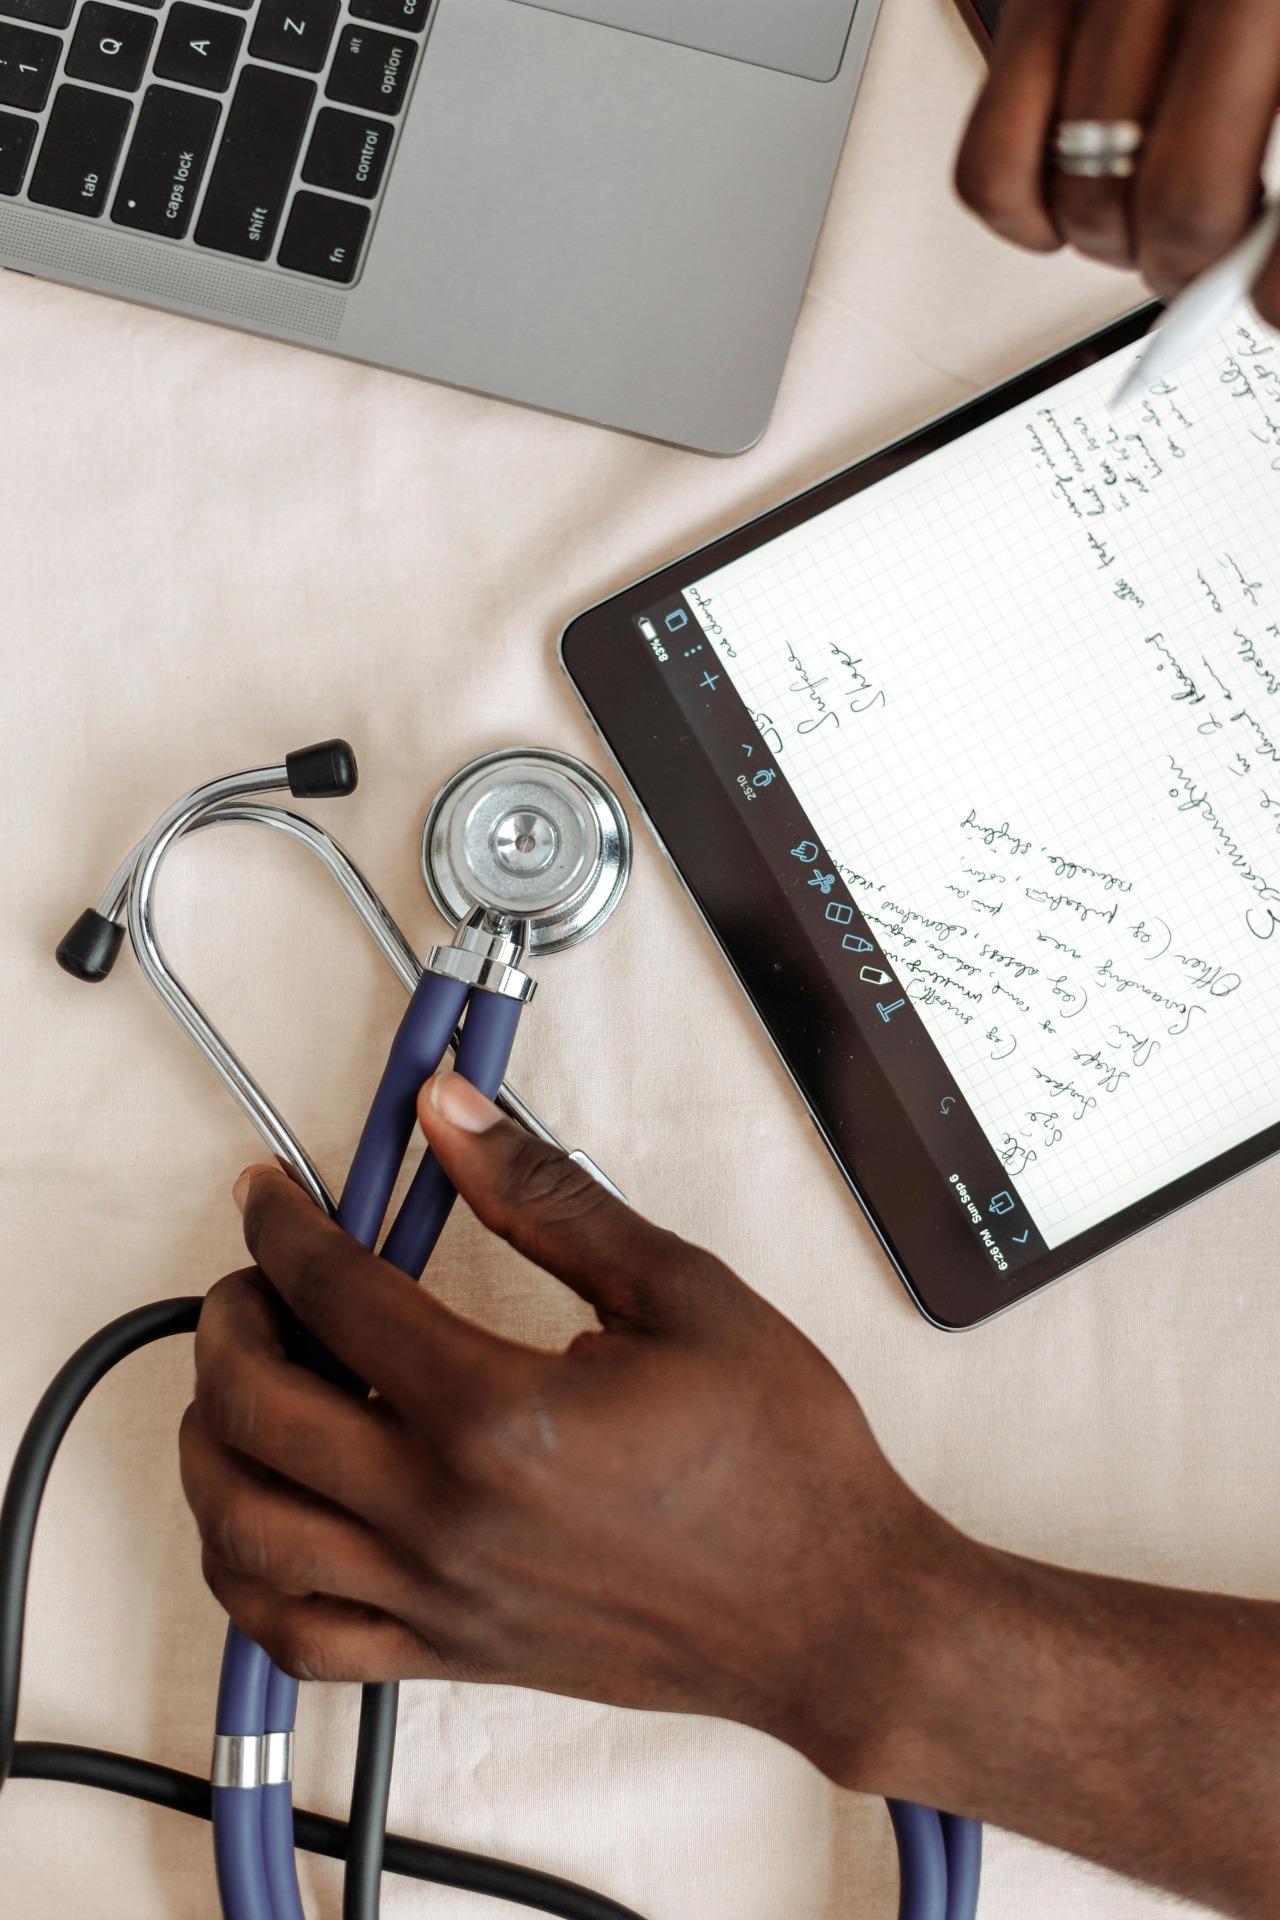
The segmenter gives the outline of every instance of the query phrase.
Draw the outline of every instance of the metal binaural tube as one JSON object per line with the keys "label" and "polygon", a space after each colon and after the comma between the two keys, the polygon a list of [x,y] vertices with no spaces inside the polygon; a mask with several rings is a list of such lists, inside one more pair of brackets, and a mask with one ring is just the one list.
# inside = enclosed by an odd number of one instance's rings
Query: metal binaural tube
{"label": "metal binaural tube", "polygon": [[293,1166],[312,1197],[331,1215],[335,1204],[309,1154],[257,1082],[170,969],[158,941],[154,921],[154,888],[166,853],[194,821],[226,801],[289,787],[289,772],[283,763],[224,776],[193,791],[167,809],[141,844],[127,894],[127,917],[130,939],[149,984],[223,1082],[271,1150]]}
{"label": "metal binaural tube", "polygon": [[[266,827],[285,834],[316,856],[340,888],[369,935],[407,991],[413,992],[424,968],[382,900],[338,842],[324,828],[286,808],[239,799],[214,801],[189,818],[181,830],[182,837],[215,825],[240,823]],[[582,1150],[568,1150],[512,1085],[504,1083],[496,1094],[497,1105],[533,1136],[556,1150],[565,1151],[612,1192],[619,1191]],[[116,870],[98,902],[97,912],[117,923],[126,912],[131,885],[145,841],[140,841]],[[255,1108],[245,1102],[221,1055],[201,1046],[206,1060],[260,1133]],[[165,963],[171,989],[179,995],[177,1002],[167,993],[162,994],[176,1020],[200,1043],[185,1017],[190,997]],[[291,1153],[268,1141],[303,1176],[303,1169]],[[141,952],[138,958],[151,985],[161,990]],[[207,1021],[217,1043],[225,1046]],[[335,1211],[330,1200],[324,1201],[328,1211]],[[161,858],[173,848],[170,839]],[[293,1138],[281,1120],[284,1135]],[[152,872],[153,888],[158,865]]]}

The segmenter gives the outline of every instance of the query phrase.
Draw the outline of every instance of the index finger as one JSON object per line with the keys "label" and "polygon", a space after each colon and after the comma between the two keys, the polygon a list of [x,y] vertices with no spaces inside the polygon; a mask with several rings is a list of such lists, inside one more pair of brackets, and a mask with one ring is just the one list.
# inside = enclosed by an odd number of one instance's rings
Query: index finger
{"label": "index finger", "polygon": [[989,76],[975,107],[956,162],[956,187],[965,204],[1006,240],[1035,251],[1052,251],[1063,244],[1046,193],[1046,161],[1076,9],[1076,0],[1009,0],[995,43]]}
{"label": "index finger", "polygon": [[418,1409],[428,1382],[434,1401],[455,1399],[467,1377],[493,1368],[521,1351],[451,1312],[399,1271],[377,1257],[326,1217],[302,1189],[274,1167],[254,1166],[239,1176],[234,1192],[243,1214],[246,1245],[268,1282],[300,1322],[331,1353],[387,1399],[393,1407]]}

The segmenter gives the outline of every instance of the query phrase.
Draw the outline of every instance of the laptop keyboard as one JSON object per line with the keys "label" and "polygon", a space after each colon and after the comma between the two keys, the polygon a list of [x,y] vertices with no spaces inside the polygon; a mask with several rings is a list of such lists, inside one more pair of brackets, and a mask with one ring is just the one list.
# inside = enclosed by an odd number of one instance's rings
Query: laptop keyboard
{"label": "laptop keyboard", "polygon": [[350,284],[357,273],[417,60],[430,0],[130,0],[0,0],[0,193],[39,206],[340,284]]}

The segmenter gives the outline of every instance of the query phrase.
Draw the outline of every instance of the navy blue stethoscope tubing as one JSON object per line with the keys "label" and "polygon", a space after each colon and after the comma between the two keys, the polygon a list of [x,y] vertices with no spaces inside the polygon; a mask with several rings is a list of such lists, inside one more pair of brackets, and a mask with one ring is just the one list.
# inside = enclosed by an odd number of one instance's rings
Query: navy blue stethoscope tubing
{"label": "navy blue stethoscope tubing", "polygon": [[[439,1066],[465,1010],[455,1069],[493,1098],[504,1078],[521,1011],[519,1001],[426,972],[417,986],[395,1037],[337,1208],[337,1222],[365,1245],[374,1245],[415,1126],[418,1091]],[[221,1904],[226,1920],[305,1920],[296,1875],[291,1787],[281,1783],[255,1788],[215,1788],[212,1798],[215,1860]],[[226,1642],[216,1724],[219,1735],[259,1735],[292,1731],[298,1694],[297,1683],[277,1669],[263,1651],[231,1625]],[[456,1195],[432,1155],[425,1155],[383,1247],[383,1257],[416,1279],[442,1233]],[[356,1392],[364,1386],[311,1343],[303,1357]]]}
{"label": "navy blue stethoscope tubing", "polygon": [[[424,973],[396,1034],[337,1208],[337,1221],[365,1245],[374,1244],[415,1125],[418,1092],[439,1066],[465,1008],[455,1069],[492,1098],[503,1080],[519,1021],[519,1001],[467,987],[442,976]],[[305,1920],[296,1876],[291,1786],[284,1784],[213,1790],[215,1861],[224,1920]],[[975,1920],[980,1873],[982,1831],[976,1823],[901,1801],[889,1801],[900,1868],[899,1920]],[[228,1629],[216,1729],[223,1734],[288,1733],[293,1726],[299,1687],[233,1626]],[[421,1161],[382,1249],[382,1257],[415,1278],[424,1270],[457,1197],[432,1154]],[[357,1392],[364,1386],[317,1348],[306,1357]]]}
{"label": "navy blue stethoscope tubing", "polygon": [[981,1828],[978,1823],[900,1800],[887,1801],[897,1846],[900,1878],[899,1920],[975,1920],[979,1893],[981,1861]]}

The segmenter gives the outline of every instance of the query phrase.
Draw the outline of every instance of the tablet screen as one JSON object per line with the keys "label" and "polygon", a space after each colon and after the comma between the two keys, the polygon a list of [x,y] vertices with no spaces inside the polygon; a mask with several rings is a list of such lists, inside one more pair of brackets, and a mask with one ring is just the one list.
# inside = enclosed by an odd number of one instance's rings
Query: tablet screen
{"label": "tablet screen", "polygon": [[[1280,1109],[1280,611],[1275,535],[1280,509],[1280,352],[1275,338],[1243,312],[1193,365],[1117,418],[1107,402],[1135,354],[1129,342],[956,432],[940,431],[781,527],[763,523],[665,576],[625,620],[688,732],[815,948],[832,1034],[849,1025],[900,1114],[899,1184],[928,1199],[935,1227],[958,1220],[988,1274],[970,1293],[988,1312],[1273,1148]],[[840,1094],[826,1072],[812,1105],[844,1164]],[[893,1199],[882,1191],[869,1210],[893,1243]],[[943,1281],[919,1270],[907,1276],[927,1309]],[[934,1233],[938,1259],[955,1258],[956,1235]],[[635,751],[623,763],[648,806]],[[845,1170],[867,1199],[855,1149]],[[662,833],[682,870],[681,832]]]}

